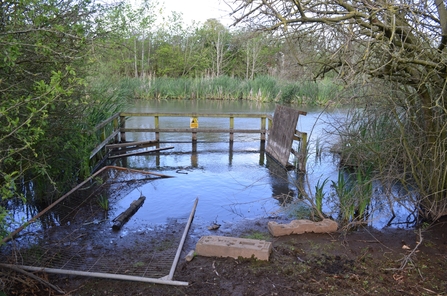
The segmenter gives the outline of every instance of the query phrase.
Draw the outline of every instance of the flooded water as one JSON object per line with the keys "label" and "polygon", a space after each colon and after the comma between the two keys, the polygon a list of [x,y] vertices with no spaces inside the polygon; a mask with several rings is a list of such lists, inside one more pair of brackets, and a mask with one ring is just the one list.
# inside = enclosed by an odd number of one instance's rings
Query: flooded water
{"label": "flooded water", "polygon": [[[298,188],[303,188],[312,197],[317,183],[327,179],[323,209],[324,213],[336,219],[338,218],[339,207],[330,181],[336,181],[338,176],[338,158],[329,151],[335,140],[327,132],[332,122],[346,116],[345,110],[333,110],[324,113],[319,109],[296,108],[307,112],[307,116],[300,116],[297,127],[299,131],[308,133],[309,138],[307,172],[305,179],[294,171],[286,171],[264,153],[259,134],[235,134],[233,144],[229,144],[229,134],[199,133],[196,147],[191,142],[191,134],[164,133],[160,135],[160,147],[174,147],[155,154],[147,154],[119,159],[109,164],[172,176],[172,178],[160,179],[144,182],[139,182],[134,186],[127,186],[125,191],[114,188],[108,195],[110,207],[108,220],[112,219],[128,208],[131,202],[143,195],[147,198],[143,205],[123,228],[122,233],[149,227],[156,227],[177,221],[184,221],[189,216],[195,199],[199,199],[194,220],[195,225],[226,224],[240,222],[246,219],[271,218],[279,218],[292,219],[309,214],[309,207],[305,200],[300,202]],[[137,101],[127,112],[204,113],[233,113],[274,114],[275,104],[270,104],[241,101],[191,101],[174,100],[170,101]],[[392,216],[391,209],[395,210],[395,224],[406,222],[411,204],[402,205],[382,195],[379,186],[375,185],[372,202],[369,208],[371,225],[377,228],[383,228]],[[190,117],[160,117],[160,128],[189,128]],[[229,128],[229,118],[215,118],[199,117],[199,128]],[[154,128],[154,118],[132,117],[126,120],[126,128]],[[234,129],[260,129],[260,119],[250,119],[234,118]],[[26,221],[36,213],[36,209],[16,207],[12,212],[15,221]],[[138,133],[126,132],[126,141],[142,141],[155,139],[154,133]],[[317,150],[322,152],[317,157]]]}
{"label": "flooded water", "polygon": [[[169,220],[186,218],[189,214],[194,200],[200,198],[194,219],[196,223],[207,224],[214,222],[219,224],[263,217],[289,216],[293,213],[307,210],[304,202],[294,208],[286,207],[291,199],[298,199],[298,175],[293,171],[286,171],[264,154],[258,134],[236,134],[234,143],[230,146],[228,134],[198,134],[198,144],[194,151],[191,142],[191,134],[182,134],[166,133],[160,135],[161,147],[175,147],[155,155],[134,156],[118,161],[117,165],[174,176],[174,178],[158,180],[139,187],[112,205],[114,213],[119,213],[142,194],[147,197],[144,205],[129,222],[127,227],[136,227],[142,224],[165,223]],[[327,114],[319,109],[303,109],[308,115],[299,117],[297,129],[309,134],[309,156],[306,182],[303,186],[311,192],[319,180],[337,180],[338,173],[337,160],[329,151],[334,141],[326,132],[330,121],[345,116],[344,110],[335,110]],[[137,101],[128,112],[217,113],[240,113],[273,114],[276,105],[242,101]],[[190,118],[172,118],[166,117],[160,119],[160,127],[189,128]],[[229,127],[229,118],[205,118],[199,118],[199,126],[205,128]],[[133,117],[126,121],[126,128],[137,127],[154,128],[153,118]],[[260,127],[260,119],[243,119],[235,118],[235,128],[256,129]],[[384,213],[385,205],[375,212],[373,226],[383,227],[390,218],[390,213]],[[126,140],[131,141],[155,140],[154,133],[126,133]],[[330,201],[329,197],[331,189],[328,181],[326,192],[328,197],[323,209],[326,213],[337,216],[335,203]],[[317,149],[323,151],[319,157],[315,157]]]}

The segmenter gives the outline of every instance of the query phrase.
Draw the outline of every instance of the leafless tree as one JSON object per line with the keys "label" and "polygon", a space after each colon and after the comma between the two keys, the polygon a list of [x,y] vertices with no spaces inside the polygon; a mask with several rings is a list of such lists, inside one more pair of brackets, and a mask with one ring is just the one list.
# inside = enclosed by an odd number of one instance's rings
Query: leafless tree
{"label": "leafless tree", "polygon": [[[389,158],[388,171],[392,163],[400,162],[399,167],[404,180],[409,176],[420,192],[420,200],[426,212],[434,219],[446,211],[447,174],[446,170],[447,124],[446,78],[447,74],[447,11],[445,1],[441,0],[305,0],[233,0],[235,23],[242,24],[264,31],[271,31],[296,40],[314,40],[313,44],[319,44],[314,49],[315,78],[334,71],[347,81],[355,81],[364,84],[375,84],[375,94],[380,94],[382,106],[387,105],[386,114],[393,118],[394,126],[400,133],[395,141],[401,146],[393,151],[387,151],[388,155],[376,151],[378,157]],[[391,155],[400,155],[399,162]]]}

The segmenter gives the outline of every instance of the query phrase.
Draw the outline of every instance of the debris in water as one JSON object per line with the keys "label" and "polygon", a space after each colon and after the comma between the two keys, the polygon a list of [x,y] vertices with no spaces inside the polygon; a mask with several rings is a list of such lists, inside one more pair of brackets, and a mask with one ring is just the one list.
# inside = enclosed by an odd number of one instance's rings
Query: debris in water
{"label": "debris in water", "polygon": [[211,225],[207,227],[209,231],[210,230],[216,230],[220,228],[221,224],[213,223]]}

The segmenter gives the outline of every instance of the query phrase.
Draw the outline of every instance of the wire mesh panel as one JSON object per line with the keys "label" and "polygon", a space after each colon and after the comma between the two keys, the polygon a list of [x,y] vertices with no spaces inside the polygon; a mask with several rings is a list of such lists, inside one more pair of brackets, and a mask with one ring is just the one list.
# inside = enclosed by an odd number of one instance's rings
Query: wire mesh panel
{"label": "wire mesh panel", "polygon": [[171,224],[147,227],[141,227],[135,231],[122,230],[117,232],[112,229],[114,204],[124,197],[130,192],[149,182],[154,182],[166,176],[147,173],[135,170],[119,169],[115,167],[110,167],[83,184],[56,204],[49,210],[40,214],[39,218],[32,223],[34,231],[26,233],[26,228],[14,239],[2,246],[0,256],[1,262],[21,265],[70,270],[129,275],[152,278],[158,278],[166,276],[169,272],[181,238],[181,230],[186,223],[175,221]]}

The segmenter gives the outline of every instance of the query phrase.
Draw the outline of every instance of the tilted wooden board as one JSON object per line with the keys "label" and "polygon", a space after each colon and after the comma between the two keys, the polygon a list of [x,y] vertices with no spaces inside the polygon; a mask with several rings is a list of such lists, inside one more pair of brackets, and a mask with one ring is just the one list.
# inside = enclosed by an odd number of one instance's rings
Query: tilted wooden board
{"label": "tilted wooden board", "polygon": [[285,167],[288,166],[288,161],[292,147],[293,139],[295,133],[299,115],[307,113],[300,111],[285,106],[277,105],[275,109],[273,120],[273,124],[272,128],[269,133],[266,150],[267,153]]}

